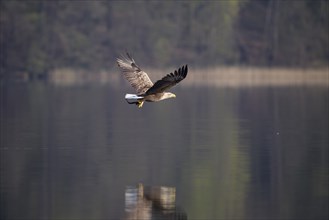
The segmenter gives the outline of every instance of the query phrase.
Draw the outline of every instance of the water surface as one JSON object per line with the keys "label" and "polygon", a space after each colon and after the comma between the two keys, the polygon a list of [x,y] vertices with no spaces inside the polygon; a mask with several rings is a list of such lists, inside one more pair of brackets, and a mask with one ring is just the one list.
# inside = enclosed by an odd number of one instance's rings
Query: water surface
{"label": "water surface", "polygon": [[152,186],[167,186],[176,188],[176,205],[191,219],[328,219],[328,87],[253,87],[231,88],[199,87],[178,87],[173,90],[178,98],[157,103],[146,103],[141,110],[126,103],[123,97],[126,90],[104,86],[84,86],[58,87],[40,83],[2,83],[1,88],[1,168],[0,191],[1,219],[116,219],[125,217],[125,191],[127,187],[141,183]]}

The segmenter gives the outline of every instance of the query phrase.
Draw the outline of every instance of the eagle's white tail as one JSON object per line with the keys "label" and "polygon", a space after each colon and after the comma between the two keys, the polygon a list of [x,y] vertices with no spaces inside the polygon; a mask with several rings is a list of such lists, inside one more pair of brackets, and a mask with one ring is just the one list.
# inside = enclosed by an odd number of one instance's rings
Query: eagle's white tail
{"label": "eagle's white tail", "polygon": [[136,104],[140,103],[139,100],[144,98],[135,94],[126,94],[125,97],[126,101],[130,104],[134,104],[138,103]]}

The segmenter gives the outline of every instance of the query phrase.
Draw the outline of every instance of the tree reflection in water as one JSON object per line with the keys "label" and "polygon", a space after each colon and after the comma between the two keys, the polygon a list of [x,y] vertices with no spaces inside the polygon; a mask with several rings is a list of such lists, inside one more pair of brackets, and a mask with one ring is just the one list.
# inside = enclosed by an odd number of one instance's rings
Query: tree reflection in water
{"label": "tree reflection in water", "polygon": [[125,208],[126,216],[125,220],[137,220],[141,219],[146,220],[187,220],[187,215],[184,211],[177,207],[175,202],[176,198],[176,187],[158,186],[145,186],[141,183],[136,186],[127,186],[125,192]]}

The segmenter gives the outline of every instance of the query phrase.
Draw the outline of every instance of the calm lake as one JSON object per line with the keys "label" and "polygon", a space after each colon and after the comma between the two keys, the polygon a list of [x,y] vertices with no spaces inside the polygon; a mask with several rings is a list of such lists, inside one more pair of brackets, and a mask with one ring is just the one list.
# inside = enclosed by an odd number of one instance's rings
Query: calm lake
{"label": "calm lake", "polygon": [[[43,83],[15,83],[1,82],[1,132],[0,207],[2,220],[16,219],[33,220],[81,219],[90,220],[135,218],[127,216],[127,189],[140,183],[149,186],[164,186],[176,188],[175,210],[190,219],[328,219],[328,136],[329,132],[328,87],[297,86],[291,87],[246,87],[236,88],[189,86],[177,86],[172,90],[178,98],[155,103],[145,103],[142,109],[127,104],[123,96],[132,89],[95,85],[73,86],[56,86]],[[158,215],[152,215],[152,219],[180,219],[169,214],[163,213]]]}

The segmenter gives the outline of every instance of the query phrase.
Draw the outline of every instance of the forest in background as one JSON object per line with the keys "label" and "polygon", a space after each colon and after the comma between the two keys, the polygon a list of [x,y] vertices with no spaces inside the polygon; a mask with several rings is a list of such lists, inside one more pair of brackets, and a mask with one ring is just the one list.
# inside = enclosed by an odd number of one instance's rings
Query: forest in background
{"label": "forest in background", "polygon": [[116,57],[126,51],[132,52],[138,62],[144,66],[153,67],[176,66],[185,63],[196,67],[225,66],[238,65],[270,67],[274,66],[285,67],[328,67],[329,53],[328,34],[329,24],[328,0],[316,0],[280,1],[276,0],[214,1],[153,1],[141,0],[139,1],[0,1],[0,40],[1,54],[0,65],[1,77],[19,72],[44,76],[50,71],[62,68],[74,68],[90,70],[106,70],[114,68]]}

